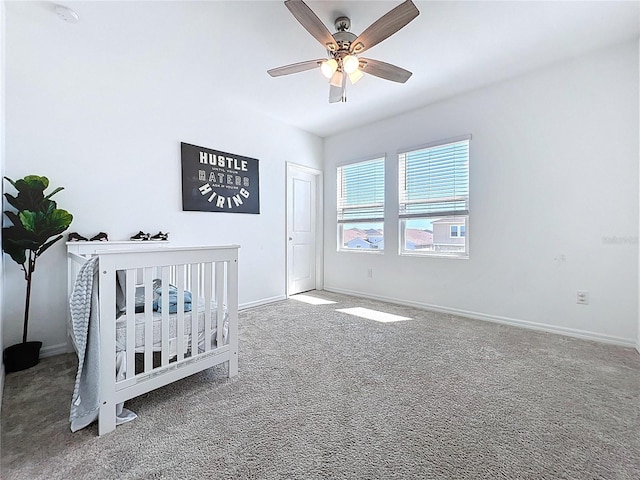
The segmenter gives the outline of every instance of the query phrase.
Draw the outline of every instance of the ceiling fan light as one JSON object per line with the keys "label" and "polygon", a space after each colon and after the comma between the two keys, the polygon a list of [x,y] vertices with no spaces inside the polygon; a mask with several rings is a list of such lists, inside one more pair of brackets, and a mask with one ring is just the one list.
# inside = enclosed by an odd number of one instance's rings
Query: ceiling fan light
{"label": "ceiling fan light", "polygon": [[331,78],[330,83],[333,86],[337,87],[341,87],[342,86],[343,76],[342,72],[338,71],[336,71]]}
{"label": "ceiling fan light", "polygon": [[332,58],[332,59],[322,62],[321,67],[322,74],[328,79],[331,79],[334,73],[336,72],[338,65],[336,60]]}
{"label": "ceiling fan light", "polygon": [[358,69],[353,72],[348,74],[350,80],[353,85],[359,81],[364,75],[362,71]]}
{"label": "ceiling fan light", "polygon": [[359,64],[359,60],[355,56],[351,55],[348,55],[343,58],[342,63],[343,63],[343,67],[346,73],[350,74],[354,72],[358,69]]}

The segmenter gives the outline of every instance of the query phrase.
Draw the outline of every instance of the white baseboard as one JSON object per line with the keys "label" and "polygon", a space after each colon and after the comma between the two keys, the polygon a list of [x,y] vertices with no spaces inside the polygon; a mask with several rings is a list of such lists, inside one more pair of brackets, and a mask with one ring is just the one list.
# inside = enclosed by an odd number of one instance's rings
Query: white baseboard
{"label": "white baseboard", "polygon": [[286,300],[286,295],[281,295],[273,297],[262,299],[256,301],[245,303],[238,306],[239,310],[242,310],[259,306],[265,305],[279,301]]}
{"label": "white baseboard", "polygon": [[500,316],[492,315],[423,303],[404,300],[343,289],[330,287],[325,285],[324,290],[332,292],[355,296],[401,305],[427,310],[456,315],[463,317],[531,329],[578,338],[627,347],[638,348],[635,340],[587,331],[557,326]]}
{"label": "white baseboard", "polygon": [[[67,342],[60,344],[44,347],[40,351],[40,358],[44,358],[62,354],[71,353],[74,351]],[[239,306],[239,310],[260,306],[279,301],[285,300],[286,296],[282,295],[246,303]]]}
{"label": "white baseboard", "polygon": [[2,404],[3,396],[3,392],[5,380],[5,372],[4,363],[0,361],[0,415],[1,413]]}
{"label": "white baseboard", "polygon": [[[486,321],[536,330],[578,338],[634,348],[640,353],[640,345],[633,340],[581,330],[498,316],[485,314],[429,304],[402,300],[389,297],[368,294],[360,292],[325,286],[324,290],[331,292],[372,299],[400,305],[410,306],[415,308],[456,315],[462,317]],[[69,353],[69,347],[66,343],[41,348],[40,358]],[[238,305],[240,310],[261,306],[287,299],[286,295],[280,295]],[[4,381],[4,366],[2,366],[2,374],[0,386],[0,400]]]}
{"label": "white baseboard", "polygon": [[63,344],[54,345],[41,348],[40,353],[40,358],[44,358],[62,354],[69,353],[68,348],[68,343],[61,343]]}

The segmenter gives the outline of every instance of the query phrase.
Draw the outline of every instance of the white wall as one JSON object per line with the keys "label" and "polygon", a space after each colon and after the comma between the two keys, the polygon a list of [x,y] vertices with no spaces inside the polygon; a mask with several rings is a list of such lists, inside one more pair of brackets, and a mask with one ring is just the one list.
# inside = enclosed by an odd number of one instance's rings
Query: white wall
{"label": "white wall", "polygon": [[[198,75],[176,68],[176,59],[195,51],[187,45],[193,25],[202,25],[203,19],[189,18],[189,9],[180,10],[182,22],[168,22],[178,5],[167,1],[148,5],[147,15],[133,31],[116,29],[108,39],[103,38],[105,27],[99,19],[83,18],[78,26],[64,23],[40,1],[28,6],[11,4],[7,11],[7,82],[6,175],[14,179],[31,173],[48,176],[52,185],[66,188],[56,196],[59,206],[75,215],[71,230],[90,237],[103,230],[113,240],[124,240],[141,230],[148,232],[168,231],[173,244],[240,244],[240,304],[247,305],[285,298],[285,173],[287,160],[318,169],[322,166],[322,139],[271,120],[225,98],[224,92],[215,89],[215,75]],[[180,141],[260,159],[260,215],[187,212],[181,210]],[[39,260],[34,279],[29,339],[44,341],[42,355],[59,352],[66,340],[66,267],[64,242],[59,242]],[[5,270],[4,336],[6,345],[20,341],[25,284],[18,266],[8,258]],[[95,6],[99,9],[122,8],[124,16],[132,5],[106,3]]]}
{"label": "white wall", "polygon": [[[473,92],[419,110],[325,139],[325,288],[446,310],[484,319],[510,322],[630,345],[636,342],[638,326],[638,161],[639,151],[638,44],[637,40],[541,71]],[[470,220],[468,230],[471,256],[468,260],[404,257],[398,256],[397,175],[397,150],[469,133],[473,135],[470,145]],[[335,165],[381,153],[387,152],[385,246],[383,256],[361,252],[337,253]],[[589,290],[590,305],[576,305],[576,290]],[[373,278],[367,278],[367,268],[373,268]]]}

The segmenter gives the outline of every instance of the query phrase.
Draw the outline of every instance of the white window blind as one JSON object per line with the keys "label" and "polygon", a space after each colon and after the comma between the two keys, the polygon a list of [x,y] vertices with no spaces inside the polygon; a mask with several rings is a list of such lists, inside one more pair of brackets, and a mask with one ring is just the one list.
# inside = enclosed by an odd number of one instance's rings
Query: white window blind
{"label": "white window blind", "polygon": [[384,220],[384,157],[337,167],[337,200],[338,210],[337,215],[338,223],[367,222],[380,222]]}
{"label": "white window blind", "polygon": [[399,217],[403,219],[437,217],[453,215],[468,215],[469,181],[469,139],[443,144],[423,149],[399,153],[400,205]]}

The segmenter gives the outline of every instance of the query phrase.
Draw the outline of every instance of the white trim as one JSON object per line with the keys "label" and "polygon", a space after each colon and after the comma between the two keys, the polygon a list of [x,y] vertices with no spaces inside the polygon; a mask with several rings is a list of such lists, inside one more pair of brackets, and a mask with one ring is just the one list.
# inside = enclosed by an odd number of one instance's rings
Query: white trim
{"label": "white trim", "polygon": [[288,299],[286,295],[278,295],[278,296],[262,299],[251,302],[244,303],[239,305],[238,310],[243,310],[253,308]]}
{"label": "white trim", "polygon": [[324,176],[323,171],[310,167],[290,162],[286,162],[285,197],[285,223],[284,227],[285,243],[285,300],[289,295],[289,283],[288,279],[289,269],[288,260],[289,250],[289,243],[287,239],[289,235],[287,221],[288,223],[289,185],[289,175],[294,169],[312,175],[316,176],[316,250],[315,254],[316,270],[316,275],[315,288],[320,291],[323,287],[324,281],[324,225],[323,221],[324,217]]}
{"label": "white trim", "polygon": [[353,252],[369,254],[374,254],[383,255],[384,253],[384,247],[383,249],[371,248],[342,248],[336,251],[336,253],[353,253]]}
{"label": "white trim", "polygon": [[456,315],[462,317],[507,325],[552,333],[577,338],[626,347],[636,347],[635,339],[629,339],[577,329],[556,326],[524,320],[492,315],[423,303],[404,300],[343,289],[324,286],[326,291],[361,297],[426,310]]}
{"label": "white trim", "polygon": [[64,343],[58,344],[41,348],[39,357],[42,358],[50,357],[54,356],[73,352],[69,352],[68,345],[70,345],[66,342]]}
{"label": "white trim", "polygon": [[1,413],[2,407],[3,393],[5,377],[5,370],[3,362],[0,366],[0,415]]}
{"label": "white trim", "polygon": [[397,155],[399,155],[415,151],[420,150],[431,148],[438,146],[456,143],[464,141],[469,141],[473,138],[471,134],[464,135],[443,139],[412,147],[402,148],[397,151]]}
{"label": "white trim", "polygon": [[5,372],[4,363],[0,364],[0,413],[1,415],[3,399],[3,394],[5,378]]}
{"label": "white trim", "polygon": [[363,163],[383,159],[386,168],[387,156],[387,152],[384,153],[377,154],[375,155],[362,157],[358,159],[354,160],[350,160],[338,163],[335,166],[335,168],[343,167],[352,165],[358,163]]}
{"label": "white trim", "polygon": [[292,167],[309,174],[316,175],[321,175],[322,171],[314,168],[303,165],[297,164],[296,163],[287,161],[286,163],[287,167],[292,166]]}

